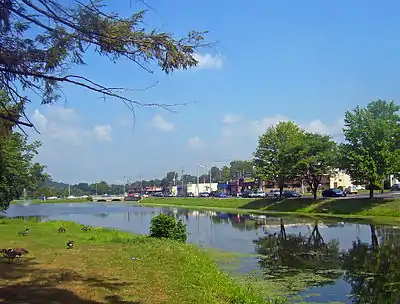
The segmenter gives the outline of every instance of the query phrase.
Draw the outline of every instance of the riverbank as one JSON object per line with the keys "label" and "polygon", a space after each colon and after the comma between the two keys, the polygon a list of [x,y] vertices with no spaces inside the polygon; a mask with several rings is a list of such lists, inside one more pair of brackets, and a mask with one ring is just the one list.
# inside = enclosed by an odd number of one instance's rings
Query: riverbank
{"label": "riverbank", "polygon": [[48,204],[61,203],[87,203],[92,202],[92,199],[91,198],[87,199],[79,198],[75,198],[73,199],[57,199],[49,200],[33,199],[19,200],[12,201],[11,204],[22,203],[26,202],[29,203],[39,204],[43,204],[50,203]]}
{"label": "riverbank", "polygon": [[313,201],[312,198],[290,199],[279,200],[273,199],[257,199],[227,198],[223,199],[213,198],[147,198],[140,201],[141,205],[165,205],[181,207],[203,208],[214,209],[214,208],[227,210],[266,212],[311,215],[319,215],[341,217],[355,217],[359,218],[368,217],[381,217],[400,218],[400,198],[376,198],[371,200],[367,198],[355,198],[340,199],[330,198]]}
{"label": "riverbank", "polygon": [[[146,236],[135,236],[129,233],[99,228],[94,228],[88,232],[80,231],[80,225],[69,222],[49,222],[27,221],[16,219],[0,219],[1,248],[23,247],[31,252],[27,255],[11,263],[0,263],[0,302],[49,302],[91,304],[106,303],[219,303],[235,303],[252,304],[265,303],[263,297],[248,287],[239,285],[226,275],[219,271],[215,263],[206,252],[192,245],[181,244],[173,241],[153,239]],[[67,240],[72,240],[76,243],[74,249],[66,249]],[[17,232],[30,227],[30,232],[25,236],[18,236]],[[57,232],[60,225],[66,229],[65,233]]]}

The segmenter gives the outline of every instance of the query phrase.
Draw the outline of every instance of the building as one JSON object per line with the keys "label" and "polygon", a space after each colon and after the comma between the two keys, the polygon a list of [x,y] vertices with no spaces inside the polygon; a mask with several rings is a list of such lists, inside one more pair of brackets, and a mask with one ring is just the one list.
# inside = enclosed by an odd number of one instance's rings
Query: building
{"label": "building", "polygon": [[336,169],[334,173],[329,179],[329,188],[336,188],[341,187],[346,188],[352,185],[353,185],[352,181],[350,176],[343,171]]}
{"label": "building", "polygon": [[390,187],[391,187],[395,184],[396,184],[400,183],[400,180],[395,177],[395,175],[389,175],[389,179]]}
{"label": "building", "polygon": [[[206,192],[210,193],[212,191],[217,191],[218,187],[218,183],[211,183],[211,190],[210,187],[210,183],[199,183],[198,186],[199,186],[197,191],[197,184],[196,183],[192,184],[188,184],[184,186],[184,193],[193,193],[197,197],[199,193]],[[177,196],[180,193],[182,193],[182,187],[183,186],[179,185],[178,186],[174,186],[171,188],[171,192],[173,196]]]}

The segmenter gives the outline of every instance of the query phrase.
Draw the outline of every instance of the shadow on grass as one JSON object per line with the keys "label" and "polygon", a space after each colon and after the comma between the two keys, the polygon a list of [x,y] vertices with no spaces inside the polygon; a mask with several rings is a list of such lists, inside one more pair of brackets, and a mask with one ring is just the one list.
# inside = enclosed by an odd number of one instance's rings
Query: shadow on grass
{"label": "shadow on grass", "polygon": [[302,198],[300,199],[285,199],[281,200],[277,199],[258,199],[250,202],[239,208],[244,209],[248,209],[261,210],[281,212],[295,212],[300,209],[305,208],[311,206],[320,202],[318,199],[315,203],[312,198]]}
{"label": "shadow on grass", "polygon": [[[33,258],[22,258],[9,263],[1,261],[0,266],[0,303],[15,304],[27,303],[34,304],[50,303],[65,304],[98,304],[102,303],[115,304],[140,304],[140,302],[130,301],[123,300],[118,294],[118,290],[131,284],[115,279],[92,277],[84,277],[77,272],[65,269],[46,269],[46,265],[38,265]],[[73,284],[77,285],[82,294],[86,290],[90,292],[96,287],[100,289],[102,293],[102,302],[81,298],[72,288],[68,289],[62,287],[69,284]]]}
{"label": "shadow on grass", "polygon": [[[354,197],[346,198],[320,198],[315,201],[311,198],[295,198],[279,200],[273,199],[258,199],[250,202],[240,207],[242,209],[248,209],[281,212],[296,212],[330,214],[359,214],[367,211],[372,208],[395,202],[395,199],[387,198],[374,198],[374,199]],[[388,206],[384,207],[390,213],[392,207]],[[395,208],[394,212],[399,209]],[[381,213],[385,211],[380,211]]]}
{"label": "shadow on grass", "polygon": [[375,198],[376,199],[362,198],[347,198],[345,199],[327,199],[324,203],[317,206],[311,211],[314,213],[344,214],[357,214],[377,206],[385,204],[394,201],[393,199]]}

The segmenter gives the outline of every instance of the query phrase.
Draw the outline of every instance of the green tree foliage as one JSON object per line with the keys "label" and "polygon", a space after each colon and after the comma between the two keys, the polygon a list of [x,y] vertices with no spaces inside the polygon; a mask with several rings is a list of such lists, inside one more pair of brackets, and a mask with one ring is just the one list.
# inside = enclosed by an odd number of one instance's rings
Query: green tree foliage
{"label": "green tree foliage", "polygon": [[150,226],[150,236],[157,238],[166,238],[175,240],[181,242],[186,242],[187,234],[186,225],[180,220],[177,221],[174,217],[165,214],[161,214],[153,218],[152,218]]}
{"label": "green tree foliage", "polygon": [[281,196],[285,182],[291,181],[297,178],[296,164],[299,160],[299,148],[304,132],[297,125],[292,122],[281,122],[274,126],[268,128],[266,132],[260,136],[258,146],[254,155],[254,163],[256,176],[265,181],[271,181],[278,184]]}
{"label": "green tree foliage", "polygon": [[204,44],[204,32],[191,31],[185,38],[176,38],[171,34],[156,30],[146,30],[144,22],[145,11],[141,10],[128,17],[123,17],[116,13],[108,13],[101,0],[67,2],[59,0],[42,0],[38,1],[18,0],[2,0],[0,4],[0,81],[14,101],[22,99],[20,88],[34,91],[41,96],[43,104],[51,104],[60,98],[60,84],[67,83],[100,93],[105,97],[117,98],[129,106],[140,104],[138,101],[131,99],[122,93],[128,91],[104,86],[82,75],[71,73],[70,67],[85,64],[85,55],[94,54],[107,58],[114,62],[120,59],[128,60],[147,72],[154,72],[150,69],[155,62],[166,74],[178,69],[187,69],[194,66],[198,63],[193,56],[197,48]]}
{"label": "green tree foliage", "polygon": [[[37,151],[40,146],[38,141],[28,144],[27,137],[19,133],[13,131],[10,121],[0,118],[0,123],[2,130],[0,137],[0,210],[6,209],[11,201],[21,196],[24,188],[29,189],[34,189],[49,177],[43,173],[45,166],[33,162],[33,158],[37,155]],[[10,99],[2,92],[0,98],[1,102],[4,106],[4,110],[3,114],[13,113],[11,117],[18,117],[15,106],[10,106]]]}
{"label": "green tree foliage", "polygon": [[235,160],[230,162],[230,175],[231,179],[235,179],[249,173],[252,174],[253,172],[253,165],[251,161]]}
{"label": "green tree foliage", "polygon": [[221,170],[221,180],[222,182],[226,182],[230,180],[231,178],[231,176],[230,167],[226,166],[223,166]]}
{"label": "green tree foliage", "polygon": [[331,176],[334,174],[334,170],[337,166],[337,146],[335,142],[331,140],[329,136],[316,133],[307,133],[302,137],[301,148],[296,166],[296,170],[300,179],[306,182],[310,188],[315,201],[317,198],[318,187],[321,183],[323,176],[327,175]]}
{"label": "green tree foliage", "polygon": [[395,174],[400,172],[400,117],[399,113],[400,107],[392,101],[377,100],[370,103],[364,108],[358,106],[355,110],[346,112],[344,133],[346,141],[341,147],[341,166],[351,177],[356,182],[363,184],[368,182],[370,191],[370,198],[373,198],[375,186],[382,186],[382,180],[390,174]]}

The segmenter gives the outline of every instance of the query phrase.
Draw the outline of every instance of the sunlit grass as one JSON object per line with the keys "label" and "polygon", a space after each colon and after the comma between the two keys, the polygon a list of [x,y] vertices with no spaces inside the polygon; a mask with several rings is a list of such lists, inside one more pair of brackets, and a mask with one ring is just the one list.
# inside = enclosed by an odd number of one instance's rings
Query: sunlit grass
{"label": "sunlit grass", "polygon": [[[43,222],[12,219],[2,219],[0,222],[1,248],[22,247],[30,251],[27,256],[10,264],[6,263],[0,264],[0,301],[11,302],[37,302],[46,303],[57,302],[84,303],[222,303],[265,303],[263,297],[255,292],[249,285],[240,285],[219,270],[209,253],[192,245],[182,244],[173,241],[153,239],[146,236],[138,236],[114,230],[94,228],[89,232],[80,231],[80,225],[68,222]],[[32,229],[27,236],[17,236],[17,232],[27,228]],[[76,243],[74,249],[66,249],[67,240],[72,240]],[[66,229],[66,233],[57,233],[60,225]]]}

